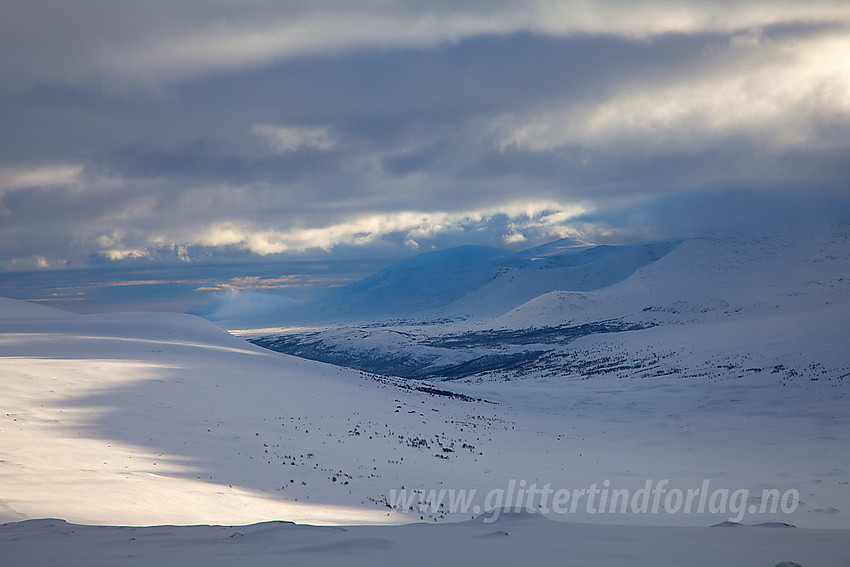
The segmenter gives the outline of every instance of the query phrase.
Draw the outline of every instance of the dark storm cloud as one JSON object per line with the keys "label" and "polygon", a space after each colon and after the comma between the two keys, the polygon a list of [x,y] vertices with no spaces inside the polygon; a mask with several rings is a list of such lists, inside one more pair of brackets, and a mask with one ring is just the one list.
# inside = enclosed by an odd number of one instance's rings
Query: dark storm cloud
{"label": "dark storm cloud", "polygon": [[[747,211],[776,198],[838,202],[846,192],[850,143],[850,73],[848,66],[850,8],[839,2],[677,3],[675,11],[665,3],[451,2],[219,2],[9,2],[0,9],[0,264],[7,269],[127,263],[375,254],[388,258],[461,243],[522,246],[563,236],[622,240],[678,234],[689,227],[751,222],[751,215],[725,216],[705,203],[728,201]],[[785,209],[760,207],[779,217]],[[837,210],[824,204],[811,211]]]}

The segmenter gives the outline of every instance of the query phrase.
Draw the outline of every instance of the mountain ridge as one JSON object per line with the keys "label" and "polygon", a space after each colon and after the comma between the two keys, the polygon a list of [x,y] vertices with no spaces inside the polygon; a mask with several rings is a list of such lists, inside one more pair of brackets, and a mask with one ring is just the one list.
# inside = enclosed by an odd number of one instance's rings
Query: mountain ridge
{"label": "mountain ridge", "polygon": [[468,245],[422,254],[403,260],[315,301],[299,305],[279,313],[283,323],[414,317],[423,318],[460,319],[499,315],[541,294],[561,289],[592,290],[608,286],[627,278],[638,269],[664,256],[679,244],[680,240],[673,240],[622,245],[591,245],[570,239],[562,239],[517,252],[497,248]]}
{"label": "mountain ridge", "polygon": [[[850,362],[835,349],[799,357],[793,343],[820,336],[824,344],[832,344],[829,333],[850,334],[850,276],[850,234],[833,229],[807,238],[761,238],[727,234],[621,247],[592,247],[543,258],[544,270],[532,268],[535,258],[523,258],[525,269],[505,268],[490,282],[441,309],[405,318],[402,314],[384,321],[358,320],[316,326],[309,330],[252,335],[252,341],[267,348],[325,362],[410,378],[444,380],[497,380],[557,375],[581,378],[600,372],[626,376],[646,376],[654,372],[673,372],[685,375],[713,374],[702,366],[711,361],[695,360],[690,352],[704,325],[713,324],[712,341],[723,345],[736,360],[727,364],[744,365],[747,354],[737,346],[734,337],[748,328],[759,335],[759,347],[765,353],[756,366],[786,368],[789,376],[818,376],[812,369],[827,365],[838,377],[846,374]],[[646,338],[650,355],[642,354],[627,347]],[[767,320],[795,328],[798,335],[783,333]],[[585,279],[597,284],[617,280],[609,286],[581,285]],[[604,270],[622,268],[613,278]]]}

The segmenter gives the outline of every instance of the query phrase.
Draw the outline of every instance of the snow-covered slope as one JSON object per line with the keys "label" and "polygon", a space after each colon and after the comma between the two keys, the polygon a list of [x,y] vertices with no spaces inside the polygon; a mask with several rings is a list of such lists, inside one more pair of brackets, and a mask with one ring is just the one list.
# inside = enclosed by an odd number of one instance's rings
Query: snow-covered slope
{"label": "snow-covered slope", "polygon": [[494,325],[519,326],[557,324],[567,321],[579,322],[612,318],[627,318],[655,323],[700,321],[731,317],[766,315],[772,313],[804,311],[847,302],[850,297],[850,227],[843,225],[820,231],[786,237],[755,238],[732,234],[721,234],[687,240],[657,261],[640,268],[630,277],[591,294],[560,290],[547,296],[542,295],[495,320]]}
{"label": "snow-covered slope", "polygon": [[[338,357],[337,362],[390,374],[407,370],[451,382],[428,382],[368,374],[260,349],[199,318],[180,314],[122,313],[83,316],[10,300],[0,302],[0,522],[0,556],[22,564],[167,564],[161,550],[167,547],[174,564],[279,564],[376,564],[401,556],[410,564],[443,563],[432,551],[441,548],[463,564],[489,556],[492,564],[515,564],[529,557],[562,559],[568,551],[588,565],[666,564],[686,553],[694,565],[716,563],[717,550],[750,565],[792,560],[805,565],[843,565],[850,537],[850,356],[845,345],[850,334],[850,235],[841,227],[806,239],[762,240],[719,235],[658,249],[570,249],[508,257],[492,251],[466,251],[495,257],[504,272],[460,298],[443,289],[439,300],[471,301],[475,294],[495,303],[545,288],[536,275],[560,273],[562,283],[577,275],[620,270],[611,285],[545,293],[495,318],[337,326],[269,338]],[[277,520],[316,524],[379,524],[464,521],[450,526],[365,526],[335,530],[272,524],[232,527],[98,528],[30,518],[60,518],[78,524],[137,526],[156,524],[241,524]],[[704,527],[731,519],[752,525],[769,522],[832,530]],[[361,292],[397,298],[403,271]],[[501,508],[526,513],[507,516]]]}
{"label": "snow-covered slope", "polygon": [[[733,458],[756,463],[765,479],[786,466],[765,448],[784,446],[790,460],[811,458],[827,465],[822,474],[847,475],[850,451],[845,434],[826,433],[821,426],[850,423],[847,400],[850,383],[850,230],[844,225],[815,232],[767,238],[722,234],[687,240],[612,285],[586,291],[549,291],[494,319],[346,324],[253,338],[255,342],[274,349],[352,367],[410,377],[447,381],[452,389],[538,414],[538,423],[546,416],[568,423],[592,423],[621,443],[648,448],[660,441],[667,449],[651,457],[670,471],[670,441],[681,434],[692,438],[679,447],[688,460],[672,466],[676,470],[716,470],[710,459],[749,447]],[[825,518],[825,509],[840,517],[844,506],[836,504],[810,510],[806,518]],[[836,481],[833,503],[850,496],[845,480]],[[718,426],[733,436],[719,443],[709,440]],[[821,443],[818,456],[801,454]],[[651,427],[641,419],[653,415]],[[653,428],[666,427],[668,437]]]}
{"label": "snow-covered slope", "polygon": [[[452,304],[471,312],[479,303],[498,313],[514,301],[518,306],[496,317],[438,324],[434,321],[334,325],[323,328],[254,337],[255,343],[283,352],[367,370],[414,378],[451,379],[503,379],[507,377],[550,375],[585,378],[589,373],[610,372],[622,376],[643,376],[660,371],[704,376],[708,360],[689,346],[706,333],[701,325],[711,323],[714,344],[729,357],[724,366],[744,364],[745,354],[757,350],[760,367],[783,368],[791,376],[812,376],[815,368],[841,377],[850,371],[850,357],[834,338],[850,335],[850,230],[843,226],[792,237],[757,238],[723,234],[683,241],[608,249],[600,247],[552,255],[530,253],[498,277]],[[627,347],[632,341],[654,342],[653,355],[633,358]],[[801,353],[796,345],[815,342],[815,347]],[[606,276],[617,283],[600,285]]]}
{"label": "snow-covered slope", "polygon": [[[9,519],[58,516],[78,522],[131,524],[253,521],[292,515],[308,521],[340,521],[347,517],[355,523],[376,516],[372,510],[352,512],[341,498],[338,508],[328,501],[319,506],[269,498],[275,487],[259,480],[250,460],[264,453],[257,434],[268,419],[276,419],[277,428],[293,414],[293,393],[320,386],[328,373],[309,370],[313,365],[291,360],[289,372],[279,372],[281,358],[254,349],[203,319],[177,314],[132,313],[83,316],[60,312],[31,319],[18,316],[29,308],[5,301],[0,316],[0,374],[2,378],[2,460],[0,464],[0,518]],[[325,399],[323,405],[331,409],[341,400]],[[346,390],[341,385],[327,388],[332,391]],[[275,479],[279,491],[285,479]]]}
{"label": "snow-covered slope", "polygon": [[[700,489],[707,480],[715,488],[760,494],[763,489],[797,490],[802,497],[792,513],[722,509],[674,513],[643,511],[593,513],[583,505],[554,514],[559,519],[610,523],[706,526],[735,516],[744,522],[781,521],[809,527],[850,527],[847,381],[826,369],[816,380],[729,363],[744,350],[728,354],[728,342],[712,343],[728,328],[701,327],[703,333],[675,343],[683,360],[710,362],[711,375],[665,372],[600,372],[578,382],[560,374],[520,381],[440,384],[376,377],[278,354],[249,345],[199,318],[184,315],[135,313],[81,316],[59,312],[21,317],[31,307],[5,302],[7,316],[0,315],[0,404],[0,516],[7,521],[56,516],[77,523],[130,525],[212,523],[231,524],[280,519],[318,524],[462,519],[508,503],[504,497],[521,486],[567,490],[606,486],[636,493],[647,483],[664,479],[681,491]],[[674,326],[622,334],[620,347],[598,334],[577,339],[583,351],[597,355],[613,348],[637,361],[677,338]],[[758,342],[747,338],[745,327],[735,330],[742,346],[769,347],[769,339],[784,341],[796,332],[783,324],[789,335],[768,334]],[[467,507],[437,506],[439,490],[468,491]],[[815,334],[798,349],[820,356],[842,342],[839,334],[827,345]],[[414,500],[397,499],[403,490]],[[758,335],[772,326],[765,321]]]}
{"label": "snow-covered slope", "polygon": [[64,314],[68,316],[72,316],[72,314],[35,303],[22,301],[0,297],[0,315],[3,319],[24,318],[38,318],[42,317],[51,318],[56,318]]}
{"label": "snow-covered slope", "polygon": [[312,320],[396,316],[442,307],[483,285],[493,277],[498,268],[498,260],[508,255],[508,251],[482,246],[463,246],[445,250],[422,254],[394,264],[362,280],[353,283],[326,297],[292,310],[290,318]]}
{"label": "snow-covered slope", "polygon": [[639,268],[657,260],[674,248],[679,242],[664,242],[617,246],[589,246],[570,239],[564,239],[516,253],[480,246],[465,246],[424,254],[399,262],[364,279],[353,283],[324,298],[294,308],[280,315],[280,325],[309,321],[372,320],[413,317],[419,320],[468,318],[499,315],[541,294],[556,290],[593,290],[608,286],[627,278]]}
{"label": "snow-covered slope", "polygon": [[496,275],[491,281],[454,302],[449,307],[449,311],[481,317],[499,315],[541,295],[556,290],[568,290],[576,292],[598,290],[625,280],[641,267],[649,265],[663,257],[678,245],[676,241],[617,246],[599,246],[581,249],[575,248],[564,249],[558,242],[531,249],[505,259]]}

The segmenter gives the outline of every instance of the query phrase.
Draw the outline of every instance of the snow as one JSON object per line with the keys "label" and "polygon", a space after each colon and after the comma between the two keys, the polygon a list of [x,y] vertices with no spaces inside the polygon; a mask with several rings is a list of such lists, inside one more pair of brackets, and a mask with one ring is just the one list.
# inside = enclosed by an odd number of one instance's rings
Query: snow
{"label": "snow", "polygon": [[658,260],[676,247],[679,242],[659,242],[653,243],[618,246],[601,246],[586,248],[539,247],[516,255],[502,262],[502,267],[495,278],[480,288],[451,304],[451,310],[479,317],[499,315],[520,304],[554,290],[588,291],[601,289],[625,280],[640,268]]}
{"label": "snow", "polygon": [[[446,318],[491,316],[500,314],[543,293],[558,289],[592,290],[608,286],[627,278],[639,268],[660,258],[676,247],[678,241],[663,242],[618,246],[587,246],[568,238],[517,253],[481,246],[464,246],[419,255],[392,265],[362,280],[352,283],[324,298],[279,313],[281,319],[293,323],[370,318],[429,317]],[[244,320],[231,321],[231,328],[246,328]]]}
{"label": "snow", "polygon": [[[511,257],[490,249],[427,256],[375,284],[373,292],[399,298],[406,278],[428,269],[430,262],[476,262],[520,272],[515,291],[505,285],[502,306],[518,301],[496,317],[443,320],[446,305],[490,297],[489,284],[468,280],[431,296],[433,320],[356,323],[289,330],[290,335],[324,343],[344,361],[411,367],[467,362],[470,357],[549,349],[524,368],[477,371],[442,382],[381,376],[261,349],[197,316],[162,313],[73,314],[14,300],[0,299],[0,523],[0,555],[16,564],[258,564],[498,564],[573,562],[591,565],[647,565],[689,563],[847,565],[850,536],[850,360],[845,344],[850,332],[850,235],[841,227],[808,238],[750,239],[727,235],[613,251],[562,244]],[[668,493],[702,488],[744,495],[737,508],[683,512],[593,509],[587,498],[568,513],[538,499],[527,506],[534,514],[489,513],[485,495],[499,508],[505,494],[547,486],[565,492],[609,487],[633,494],[666,479]],[[395,497],[401,491],[476,491],[468,509],[402,509]],[[571,276],[556,281],[591,281],[598,261],[625,266],[612,285],[558,290],[533,287],[568,266]],[[800,495],[792,510],[759,511],[764,490]],[[735,517],[747,528],[709,528]],[[794,524],[797,528],[754,527],[769,522]]]}
{"label": "snow", "polygon": [[[254,422],[289,410],[277,376],[278,359],[240,342],[205,320],[178,314],[132,314],[85,316],[59,314],[52,320],[4,320],[2,337],[3,417],[2,512],[6,519],[60,515],[70,521],[127,524],[256,521],[284,516],[312,522],[343,521],[356,523],[379,517],[373,510],[354,511],[341,507],[275,501],[262,491],[234,487],[235,481],[215,483],[215,472],[240,466],[235,460]],[[306,389],[305,380],[322,381],[308,372],[292,377],[287,386]]]}
{"label": "snow", "polygon": [[556,565],[569,564],[614,567],[649,567],[685,564],[695,567],[723,565],[763,565],[771,567],[787,560],[803,566],[844,567],[850,554],[850,542],[835,530],[807,530],[759,527],[721,528],[665,528],[638,526],[602,526],[553,522],[537,516],[510,515],[491,525],[472,520],[457,524],[347,527],[343,529],[296,525],[280,522],[244,526],[148,527],[97,527],[68,524],[58,520],[43,520],[0,526],[0,553],[13,564],[78,566],[153,565],[190,567],[228,565],[264,566],[277,565],[306,566],[365,566],[402,564],[411,566],[462,565],[513,566],[527,564]]}
{"label": "snow", "polygon": [[498,260],[508,255],[508,251],[482,246],[463,246],[446,250],[422,254],[397,263],[362,280],[350,284],[336,293],[294,310],[289,317],[307,320],[321,320],[357,317],[365,313],[377,316],[391,316],[441,307],[457,299],[463,294],[484,284],[491,279],[498,268]]}
{"label": "snow", "polygon": [[[534,463],[536,473],[526,481],[581,486],[606,481],[635,490],[643,480],[674,472],[680,485],[695,486],[708,476],[756,493],[762,487],[795,487],[801,492],[801,508],[784,520],[811,527],[848,527],[849,493],[846,478],[850,461],[847,396],[850,360],[845,341],[850,332],[850,236],[845,226],[796,237],[755,238],[724,234],[684,241],[615,284],[586,291],[549,291],[495,318],[443,320],[441,316],[377,323],[373,320],[283,331],[246,333],[261,345],[368,371],[451,382],[440,387],[498,403],[500,417],[510,422],[511,431],[500,433],[496,455],[509,460],[485,468],[494,486],[527,476],[527,463]],[[699,525],[701,517],[630,517],[629,521]],[[546,262],[540,280],[563,265],[563,256],[526,255]],[[570,459],[559,462],[551,457],[551,438]],[[583,521],[619,521],[615,516],[583,517]],[[481,297],[483,287],[467,295]]]}

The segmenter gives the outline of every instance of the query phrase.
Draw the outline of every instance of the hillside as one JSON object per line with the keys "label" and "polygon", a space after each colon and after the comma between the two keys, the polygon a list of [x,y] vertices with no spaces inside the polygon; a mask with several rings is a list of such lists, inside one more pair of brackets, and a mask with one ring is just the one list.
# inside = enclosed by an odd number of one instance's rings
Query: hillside
{"label": "hillside", "polygon": [[[706,476],[753,490],[766,485],[807,490],[796,514],[770,517],[810,526],[846,527],[850,498],[847,492],[847,393],[850,364],[844,343],[850,327],[844,268],[847,264],[846,236],[833,232],[825,238],[793,242],[780,254],[764,254],[765,242],[715,238],[687,241],[619,283],[594,291],[548,293],[496,319],[422,325],[342,326],[266,338],[335,358],[336,367],[257,348],[201,319],[179,314],[126,313],[81,316],[5,300],[0,318],[4,420],[2,478],[5,519],[58,516],[70,521],[121,524],[259,521],[283,517],[313,523],[347,523],[419,519],[387,509],[393,490],[442,486],[479,490],[479,496],[519,478],[529,483],[578,486],[604,481],[635,490],[645,479],[667,477],[682,486],[699,485]],[[578,508],[576,519],[704,525],[727,518],[717,515],[584,516]],[[161,506],[136,498],[140,490],[163,496]],[[457,516],[442,509],[419,514],[432,520]]]}
{"label": "hillside", "polygon": [[[500,380],[521,377],[561,376],[582,378],[602,373],[624,378],[666,373],[688,376],[715,375],[715,366],[769,368],[789,377],[845,376],[850,370],[850,360],[837,338],[850,335],[850,237],[845,226],[798,238],[758,238],[721,234],[673,243],[590,248],[549,255],[526,254],[494,279],[451,304],[455,314],[485,304],[496,318],[451,319],[448,308],[409,320],[340,324],[276,334],[251,334],[254,343],[279,351],[368,371],[413,378],[444,380]],[[715,361],[694,344],[708,339],[723,360]]]}
{"label": "hillside", "polygon": [[[842,565],[848,553],[850,458],[850,363],[845,342],[850,333],[850,235],[840,227],[805,239],[750,239],[729,235],[623,248],[572,248],[508,256],[485,248],[459,251],[472,264],[507,270],[463,296],[447,285],[435,297],[446,306],[515,300],[550,273],[587,289],[547,291],[494,317],[436,319],[447,310],[419,311],[416,318],[342,324],[253,338],[259,344],[337,363],[337,367],[257,347],[196,316],[161,313],[73,314],[22,302],[0,299],[0,522],[0,551],[5,557],[42,564],[112,564],[117,556],[143,565],[167,546],[177,564],[268,564],[284,557],[292,564],[371,564],[406,551],[412,564],[434,564],[437,547],[461,559],[494,555],[494,563],[515,564],[532,548],[538,557],[562,558],[567,549],[588,564],[626,565],[670,562],[686,547],[696,565],[717,563],[717,552],[758,565],[793,560],[813,565]],[[366,283],[356,296],[399,294],[406,277],[428,271],[432,260],[460,266],[456,252],[424,258]],[[712,504],[701,507],[668,496],[701,493]],[[651,488],[662,492],[656,508],[639,504]],[[708,527],[729,522],[785,529]],[[556,506],[554,494],[567,494],[575,504]],[[616,273],[603,287],[604,266]]]}
{"label": "hillside", "polygon": [[[543,293],[560,289],[593,290],[608,286],[625,279],[641,267],[657,260],[675,247],[678,242],[666,242],[619,246],[589,246],[568,238],[516,253],[500,249],[477,246],[465,246],[418,255],[390,266],[362,280],[350,284],[323,298],[278,312],[278,322],[292,324],[363,319],[379,320],[387,318],[452,319],[499,315]],[[246,321],[236,321],[234,328],[246,327]]]}

